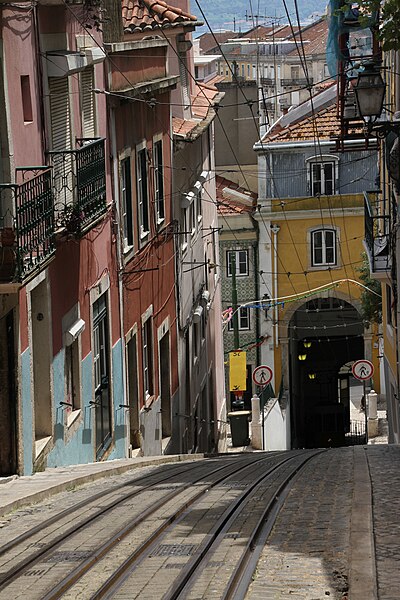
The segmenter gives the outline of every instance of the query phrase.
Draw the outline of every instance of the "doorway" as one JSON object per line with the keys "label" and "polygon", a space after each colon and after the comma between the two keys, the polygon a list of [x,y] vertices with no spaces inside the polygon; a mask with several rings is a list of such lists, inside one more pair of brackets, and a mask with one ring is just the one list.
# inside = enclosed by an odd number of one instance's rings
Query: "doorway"
{"label": "doorway", "polygon": [[93,305],[93,330],[94,352],[94,371],[95,405],[96,459],[100,460],[111,443],[111,410],[109,380],[109,333],[106,294],[103,294]]}
{"label": "doorway", "polygon": [[50,366],[51,362],[50,337],[50,318],[49,303],[47,287],[47,281],[45,280],[31,290],[31,311],[32,345],[33,383],[34,411],[34,421],[36,456],[38,456],[52,434],[52,412]]}
{"label": "doorway", "polygon": [[130,422],[130,444],[133,450],[140,447],[139,405],[138,384],[137,353],[137,336],[133,335],[127,344],[127,364],[128,372],[127,376],[128,392],[128,398]]}
{"label": "doorway", "polygon": [[14,315],[12,310],[4,317],[0,319],[0,412],[1,416],[0,427],[0,476],[7,476],[17,473],[17,409],[16,411],[17,402],[15,368],[15,347],[14,324]]}
{"label": "doorway", "polygon": [[159,344],[160,376],[161,406],[162,438],[171,436],[171,405],[170,382],[170,346],[169,331],[160,340]]}

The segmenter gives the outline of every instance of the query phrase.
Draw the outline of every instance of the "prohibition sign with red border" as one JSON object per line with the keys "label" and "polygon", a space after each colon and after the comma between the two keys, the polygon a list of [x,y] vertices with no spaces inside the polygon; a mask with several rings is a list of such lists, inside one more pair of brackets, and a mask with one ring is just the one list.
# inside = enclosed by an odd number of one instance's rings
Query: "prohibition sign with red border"
{"label": "prohibition sign with red border", "polygon": [[252,375],[253,380],[257,385],[261,386],[265,386],[269,384],[272,379],[273,375],[273,371],[270,367],[265,365],[262,365],[255,368]]}
{"label": "prohibition sign with red border", "polygon": [[360,380],[365,381],[371,378],[374,372],[374,365],[369,361],[365,359],[361,359],[363,360],[358,360],[353,363],[352,368],[352,373],[354,377]]}

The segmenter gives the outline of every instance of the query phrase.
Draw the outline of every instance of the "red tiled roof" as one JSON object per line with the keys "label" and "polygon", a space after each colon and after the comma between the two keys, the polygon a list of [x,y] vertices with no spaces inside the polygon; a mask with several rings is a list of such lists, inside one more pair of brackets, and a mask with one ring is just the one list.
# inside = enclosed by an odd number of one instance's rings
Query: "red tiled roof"
{"label": "red tiled roof", "polygon": [[[216,195],[217,199],[218,213],[222,216],[247,213],[251,213],[258,197],[254,192],[250,192],[236,184],[236,183],[221,176],[217,175],[216,178]],[[244,200],[230,198],[222,191],[226,188],[248,196],[248,203]]]}
{"label": "red tiled roof", "polygon": [[213,34],[209,33],[205,33],[199,37],[199,44],[202,54],[210,53],[210,51],[219,50],[218,44],[224,43],[229,39],[233,38],[238,37],[238,34],[232,31],[226,31],[222,32],[217,32]]}
{"label": "red tiled roof", "polygon": [[211,105],[212,105],[212,101],[216,96],[219,93],[216,87],[209,83],[205,84],[198,82],[195,85],[195,94],[191,96],[192,104],[192,109],[193,115],[198,118],[203,119],[207,117],[208,111]]}
{"label": "red tiled roof", "polygon": [[123,25],[125,33],[133,33],[162,28],[192,24],[197,21],[197,17],[194,16],[168,4],[162,0],[122,0],[122,13]]}
{"label": "red tiled roof", "polygon": [[179,117],[173,117],[172,121],[173,133],[175,135],[179,135],[185,137],[198,125],[198,121],[178,118]]}
{"label": "red tiled roof", "polygon": [[[263,143],[284,142],[309,141],[318,140],[330,140],[332,137],[340,134],[340,123],[337,117],[337,111],[336,102],[330,106],[321,110],[314,115],[304,119],[289,126],[284,128],[280,127],[279,122],[263,139]],[[348,132],[355,134],[356,130]]]}
{"label": "red tiled roof", "polygon": [[[316,54],[321,54],[326,52],[326,48],[328,33],[328,24],[326,19],[323,19],[303,30],[301,37],[304,43],[305,54],[308,56]],[[298,50],[294,49],[287,55],[297,55]],[[300,35],[295,35],[298,42]]]}

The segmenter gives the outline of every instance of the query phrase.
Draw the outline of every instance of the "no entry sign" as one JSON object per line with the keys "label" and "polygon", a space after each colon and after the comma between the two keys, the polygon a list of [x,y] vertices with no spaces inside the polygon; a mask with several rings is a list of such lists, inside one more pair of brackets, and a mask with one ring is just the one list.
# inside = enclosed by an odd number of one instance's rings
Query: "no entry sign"
{"label": "no entry sign", "polygon": [[273,370],[268,366],[262,365],[255,368],[252,375],[253,380],[257,385],[262,386],[269,384],[272,379],[273,375]]}
{"label": "no entry sign", "polygon": [[374,368],[373,364],[369,361],[365,359],[361,360],[355,361],[352,367],[352,372],[353,376],[359,380],[365,381],[371,378],[374,372]]}

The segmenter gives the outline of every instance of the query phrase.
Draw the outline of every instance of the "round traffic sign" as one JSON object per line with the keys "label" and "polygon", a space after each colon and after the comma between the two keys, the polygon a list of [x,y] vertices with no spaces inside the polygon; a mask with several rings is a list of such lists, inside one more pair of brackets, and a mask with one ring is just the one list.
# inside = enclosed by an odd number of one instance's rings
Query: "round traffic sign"
{"label": "round traffic sign", "polygon": [[371,378],[374,372],[374,366],[369,360],[363,359],[362,360],[358,360],[353,363],[352,368],[352,373],[355,378],[365,381]]}
{"label": "round traffic sign", "polygon": [[262,386],[269,384],[272,379],[273,375],[273,370],[268,366],[262,365],[255,368],[252,375],[253,380],[257,385]]}

